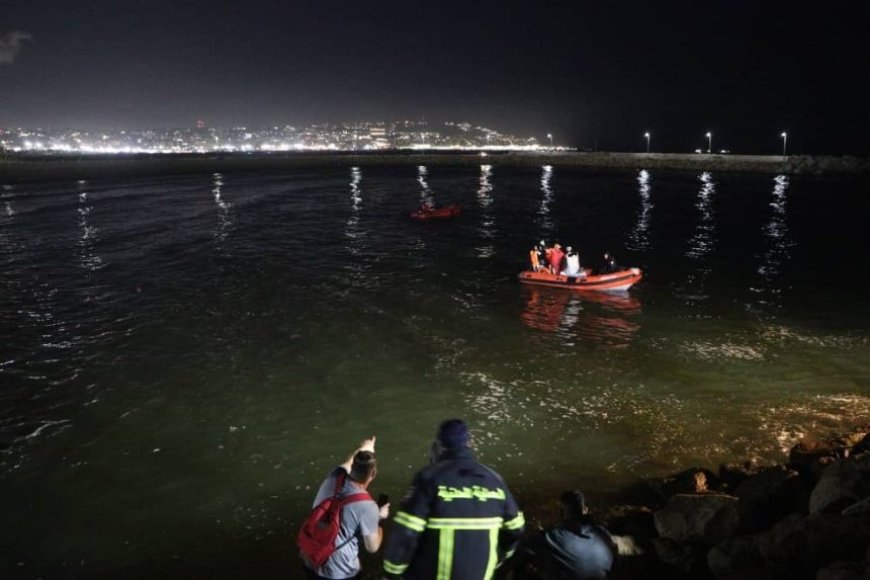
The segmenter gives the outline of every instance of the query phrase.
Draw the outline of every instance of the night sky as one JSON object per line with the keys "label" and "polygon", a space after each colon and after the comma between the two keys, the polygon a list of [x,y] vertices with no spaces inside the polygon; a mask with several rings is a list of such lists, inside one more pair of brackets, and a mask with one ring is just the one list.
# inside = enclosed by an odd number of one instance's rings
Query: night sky
{"label": "night sky", "polygon": [[737,153],[779,153],[782,130],[788,131],[790,153],[867,154],[870,140],[867,22],[855,12],[860,3],[822,2],[803,9],[796,2],[738,1],[567,1],[563,2],[341,1],[251,0],[244,2],[173,0],[10,0],[0,6],[0,127],[103,128],[190,127],[200,118],[210,126],[302,125],[318,122],[415,119],[464,121],[542,139],[551,131],[557,144],[620,151],[644,150],[643,131],[652,132],[652,150],[680,152],[706,146],[705,132],[713,131],[713,146]]}

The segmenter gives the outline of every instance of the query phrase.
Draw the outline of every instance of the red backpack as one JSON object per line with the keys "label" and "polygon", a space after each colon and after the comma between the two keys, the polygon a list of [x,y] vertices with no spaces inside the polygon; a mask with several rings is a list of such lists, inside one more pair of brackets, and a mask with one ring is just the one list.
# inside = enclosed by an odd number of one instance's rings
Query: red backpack
{"label": "red backpack", "polygon": [[347,504],[372,499],[366,491],[341,497],[340,494],[346,479],[347,473],[343,472],[336,477],[336,486],[334,495],[325,499],[314,508],[303,523],[297,538],[297,543],[303,558],[311,568],[320,568],[335,551],[342,547],[353,538],[353,536],[341,545],[335,546],[340,530],[340,520],[342,508]]}

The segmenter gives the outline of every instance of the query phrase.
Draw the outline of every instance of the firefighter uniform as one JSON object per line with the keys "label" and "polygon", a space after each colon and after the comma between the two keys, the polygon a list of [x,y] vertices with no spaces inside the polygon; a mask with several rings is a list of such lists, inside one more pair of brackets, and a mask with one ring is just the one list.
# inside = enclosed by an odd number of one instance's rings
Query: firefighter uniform
{"label": "firefighter uniform", "polygon": [[412,486],[395,515],[384,553],[384,570],[387,574],[422,580],[490,580],[500,559],[510,556],[524,528],[524,518],[503,479],[493,470],[477,462],[471,450],[465,446],[445,449],[436,462],[415,475]]}

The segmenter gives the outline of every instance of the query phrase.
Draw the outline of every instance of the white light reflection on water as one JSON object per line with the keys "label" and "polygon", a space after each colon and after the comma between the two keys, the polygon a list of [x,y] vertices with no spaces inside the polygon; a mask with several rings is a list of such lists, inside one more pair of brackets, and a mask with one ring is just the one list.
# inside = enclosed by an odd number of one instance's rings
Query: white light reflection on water
{"label": "white light reflection on water", "polygon": [[494,245],[491,243],[496,234],[495,221],[492,208],[493,202],[492,194],[493,186],[490,181],[492,174],[492,165],[481,165],[480,170],[479,187],[477,192],[477,196],[481,209],[481,222],[479,230],[481,237],[487,242],[477,248],[479,258],[487,258],[492,257],[495,253]]}
{"label": "white light reflection on water", "polygon": [[224,184],[222,173],[213,173],[213,187],[212,191],[215,203],[218,209],[218,224],[214,232],[214,238],[219,244],[225,241],[228,235],[233,222],[233,218],[230,210],[233,205],[222,199],[221,191]]}
{"label": "white light reflection on water", "polygon": [[699,191],[696,206],[700,216],[694,233],[689,241],[685,256],[699,264],[690,274],[686,282],[686,293],[685,297],[692,301],[702,301],[708,298],[706,286],[706,280],[711,272],[711,267],[705,261],[714,248],[715,244],[715,223],[712,203],[715,190],[715,183],[710,172],[704,172],[698,177],[702,185]]}
{"label": "white light reflection on water", "polygon": [[551,181],[553,174],[553,169],[551,165],[546,165],[542,167],[542,174],[540,180],[540,185],[542,196],[538,211],[538,224],[541,231],[541,235],[544,239],[552,237],[554,226],[551,216],[551,205],[553,201],[554,195],[551,185]]}
{"label": "white light reflection on water", "polygon": [[[78,242],[80,266],[84,269],[93,272],[99,270],[105,266],[103,259],[95,253],[94,246],[98,239],[98,229],[89,223],[89,217],[93,206],[88,204],[88,191],[80,191],[78,195],[79,204],[78,211],[79,217],[78,224],[80,232],[80,236]],[[83,182],[79,182],[79,189],[83,188],[86,184]]]}
{"label": "white light reflection on water", "polygon": [[426,166],[418,166],[418,173],[417,180],[421,188],[420,198],[421,204],[430,204],[434,205],[434,196],[427,181],[428,170]]}
{"label": "white light reflection on water", "polygon": [[779,299],[784,289],[778,283],[783,265],[791,258],[791,251],[795,244],[789,235],[786,208],[789,179],[784,174],[774,177],[774,186],[772,195],[770,220],[763,228],[766,249],[760,257],[761,262],[756,271],[761,278],[761,286],[751,286],[750,290],[758,295],[758,305],[778,308],[782,305]]}
{"label": "white light reflection on water", "polygon": [[362,198],[360,186],[362,178],[362,174],[359,167],[352,167],[351,172],[350,191],[351,209],[350,214],[346,223],[345,236],[349,241],[349,252],[356,257],[360,252],[359,244],[355,243],[366,234],[359,228],[360,212],[362,205]]}
{"label": "white light reflection on water", "polygon": [[626,245],[627,249],[642,251],[650,249],[649,233],[651,212],[653,205],[650,199],[650,193],[651,189],[649,172],[645,170],[641,170],[638,175],[637,179],[638,185],[638,191],[640,198],[640,208],[638,211],[637,221],[629,237],[629,241]]}

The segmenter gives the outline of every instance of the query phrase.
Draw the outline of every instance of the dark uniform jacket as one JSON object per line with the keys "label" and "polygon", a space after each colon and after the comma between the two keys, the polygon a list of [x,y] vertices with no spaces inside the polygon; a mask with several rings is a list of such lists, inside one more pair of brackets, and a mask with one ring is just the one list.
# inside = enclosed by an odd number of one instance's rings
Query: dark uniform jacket
{"label": "dark uniform jacket", "polygon": [[512,563],[518,572],[519,577],[523,577],[523,571],[528,562],[534,562],[546,580],[605,580],[613,565],[616,547],[611,535],[606,529],[585,518],[580,521],[568,521],[532,536],[521,544]]}
{"label": "dark uniform jacket", "polygon": [[384,553],[384,571],[389,574],[418,579],[455,580],[489,580],[499,560],[511,554],[524,528],[524,518],[503,479],[493,470],[477,462],[469,448],[447,449],[437,462],[415,474],[412,486],[395,515]]}

